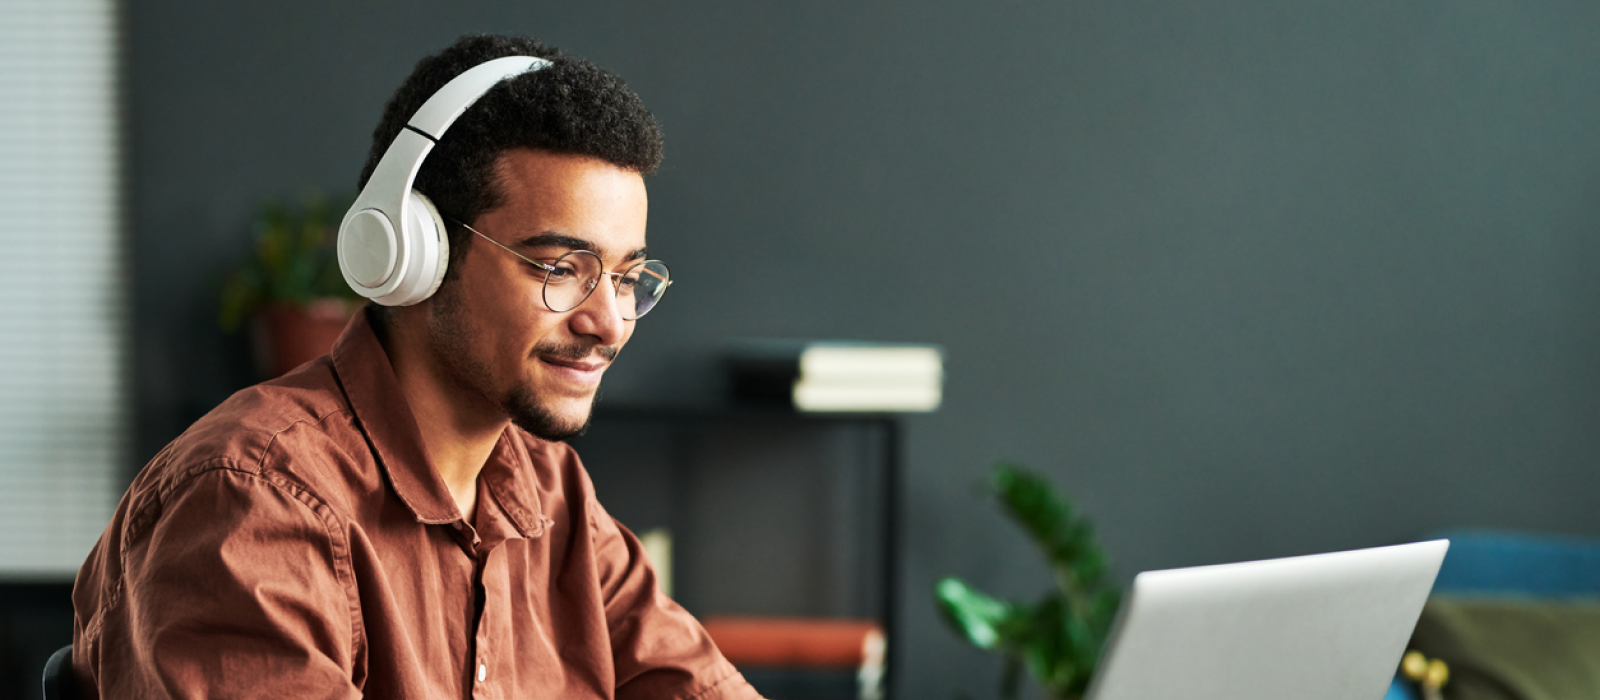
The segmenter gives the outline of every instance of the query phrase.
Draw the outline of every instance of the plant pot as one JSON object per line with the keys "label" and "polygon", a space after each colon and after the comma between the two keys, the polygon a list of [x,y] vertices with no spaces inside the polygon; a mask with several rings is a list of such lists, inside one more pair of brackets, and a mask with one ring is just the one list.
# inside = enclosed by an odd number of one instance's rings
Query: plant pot
{"label": "plant pot", "polygon": [[265,379],[276,378],[305,363],[328,353],[360,305],[341,299],[328,298],[315,300],[303,307],[286,303],[274,302],[266,304],[251,317],[251,328],[257,372]]}

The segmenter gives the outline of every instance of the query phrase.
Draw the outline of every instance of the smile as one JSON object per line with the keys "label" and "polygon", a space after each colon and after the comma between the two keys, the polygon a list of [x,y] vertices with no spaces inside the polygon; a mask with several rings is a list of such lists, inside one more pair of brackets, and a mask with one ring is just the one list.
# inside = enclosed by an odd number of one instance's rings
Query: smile
{"label": "smile", "polygon": [[554,370],[555,375],[576,384],[598,384],[604,371],[609,363],[596,360],[570,360],[547,356],[539,356],[539,360]]}

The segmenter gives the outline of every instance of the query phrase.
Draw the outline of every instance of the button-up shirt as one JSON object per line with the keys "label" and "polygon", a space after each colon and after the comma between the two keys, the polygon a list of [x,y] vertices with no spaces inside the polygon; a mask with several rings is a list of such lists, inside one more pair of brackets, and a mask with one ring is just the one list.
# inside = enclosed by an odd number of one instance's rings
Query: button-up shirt
{"label": "button-up shirt", "polygon": [[564,443],[542,441],[513,426],[502,434],[478,479],[476,515],[467,522],[425,455],[419,429],[366,314],[358,314],[329,355],[281,378],[237,392],[159,453],[135,480],[76,579],[73,667],[88,696],[120,699],[233,697],[326,698],[755,698],[756,693],[721,655],[696,620],[662,593],[637,539],[604,511],[575,452]]}

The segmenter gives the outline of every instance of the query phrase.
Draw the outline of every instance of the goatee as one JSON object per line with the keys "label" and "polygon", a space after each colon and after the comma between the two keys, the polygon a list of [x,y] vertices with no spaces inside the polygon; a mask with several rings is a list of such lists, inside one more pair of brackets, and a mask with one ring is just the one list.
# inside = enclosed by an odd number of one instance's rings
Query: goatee
{"label": "goatee", "polygon": [[594,406],[600,400],[600,391],[596,393],[580,421],[563,421],[538,401],[538,397],[527,386],[519,386],[506,398],[504,408],[511,420],[516,426],[541,439],[548,441],[562,441],[585,434],[591,423]]}

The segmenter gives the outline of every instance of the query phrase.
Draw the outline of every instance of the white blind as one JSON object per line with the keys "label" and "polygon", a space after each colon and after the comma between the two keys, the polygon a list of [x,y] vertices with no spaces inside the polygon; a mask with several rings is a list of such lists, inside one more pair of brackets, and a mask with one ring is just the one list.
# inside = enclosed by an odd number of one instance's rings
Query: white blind
{"label": "white blind", "polygon": [[117,474],[124,429],[122,261],[120,238],[117,72],[117,26],[113,0],[0,0],[0,577],[68,576],[77,570],[109,518],[121,481]]}

